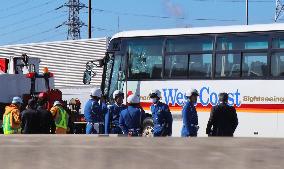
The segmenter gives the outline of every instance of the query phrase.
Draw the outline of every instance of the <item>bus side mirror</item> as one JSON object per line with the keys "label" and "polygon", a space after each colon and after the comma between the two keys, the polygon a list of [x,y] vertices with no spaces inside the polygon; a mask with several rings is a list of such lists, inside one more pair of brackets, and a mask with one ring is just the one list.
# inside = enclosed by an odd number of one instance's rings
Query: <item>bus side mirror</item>
{"label": "bus side mirror", "polygon": [[104,66],[104,59],[98,59],[96,60],[88,61],[86,64],[86,70],[84,71],[83,80],[83,84],[90,84],[92,78],[96,76],[96,73],[94,69],[95,67],[99,67],[99,68]]}
{"label": "bus side mirror", "polygon": [[91,80],[91,75],[92,77],[91,72],[91,71],[86,70],[85,72],[84,70],[83,80],[83,84],[90,84]]}
{"label": "bus side mirror", "polygon": [[103,67],[104,65],[104,59],[98,59],[97,62],[98,60],[98,64],[95,66],[99,67]]}

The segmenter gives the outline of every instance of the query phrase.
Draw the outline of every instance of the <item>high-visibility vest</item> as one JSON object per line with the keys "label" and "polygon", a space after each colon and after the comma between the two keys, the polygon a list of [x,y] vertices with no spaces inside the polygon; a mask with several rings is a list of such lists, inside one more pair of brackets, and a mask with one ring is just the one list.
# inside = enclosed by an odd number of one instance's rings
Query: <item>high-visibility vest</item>
{"label": "high-visibility vest", "polygon": [[13,113],[7,113],[9,114],[4,114],[3,117],[3,128],[4,134],[16,134],[20,133],[20,128],[13,129],[11,126],[10,120],[12,117],[11,118],[12,114]]}
{"label": "high-visibility vest", "polygon": [[55,122],[56,127],[58,127],[62,128],[67,129],[68,123],[68,119],[69,117],[66,111],[61,107],[57,106],[58,110],[56,117]]}

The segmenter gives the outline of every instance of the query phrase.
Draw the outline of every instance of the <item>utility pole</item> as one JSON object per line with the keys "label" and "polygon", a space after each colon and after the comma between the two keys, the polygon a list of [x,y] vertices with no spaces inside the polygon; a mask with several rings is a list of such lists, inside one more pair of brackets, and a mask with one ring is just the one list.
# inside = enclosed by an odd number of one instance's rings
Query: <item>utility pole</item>
{"label": "utility pole", "polygon": [[248,25],[248,18],[249,14],[248,11],[249,13],[248,8],[248,0],[246,0],[246,25]]}
{"label": "utility pole", "polygon": [[276,9],[275,13],[275,17],[274,21],[277,22],[277,20],[281,18],[283,16],[284,8],[283,2],[280,0],[276,0],[276,8],[274,9]]}
{"label": "utility pole", "polygon": [[120,30],[120,17],[118,16],[117,28],[117,32],[121,31]]}
{"label": "utility pole", "polygon": [[92,25],[92,24],[91,20],[92,22],[91,18],[92,20],[91,16],[92,14],[91,13],[92,9],[91,0],[89,0],[88,9],[88,15],[89,13],[88,21],[88,38],[91,39],[92,37],[92,29],[91,31]]}
{"label": "utility pole", "polygon": [[68,27],[68,31],[67,40],[72,40],[81,39],[81,33],[80,29],[82,26],[86,26],[85,23],[82,22],[79,17],[80,10],[84,8],[87,8],[87,6],[79,1],[80,0],[68,0],[68,2],[61,6],[55,9],[57,10],[63,7],[68,7],[69,9],[69,14],[68,21],[63,22],[62,24],[56,27],[57,28],[62,27],[60,26],[67,25]]}

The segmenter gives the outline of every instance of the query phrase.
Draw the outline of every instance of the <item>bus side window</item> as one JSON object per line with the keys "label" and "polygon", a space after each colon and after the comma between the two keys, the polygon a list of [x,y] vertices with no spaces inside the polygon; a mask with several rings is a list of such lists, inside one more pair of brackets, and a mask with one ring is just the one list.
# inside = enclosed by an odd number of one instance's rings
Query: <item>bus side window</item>
{"label": "bus side window", "polygon": [[202,67],[202,66],[200,62],[192,62],[190,63],[189,76],[192,77],[196,77],[203,76]]}
{"label": "bus side window", "polygon": [[170,56],[165,56],[165,77],[168,78],[187,78],[188,66],[188,55],[168,55]]}
{"label": "bus side window", "polygon": [[246,63],[248,66],[248,71],[247,75],[243,70],[243,76],[256,77],[261,77],[266,76],[268,72],[267,67],[267,54],[265,53],[248,53],[243,55],[243,68]]}
{"label": "bus side window", "polygon": [[240,64],[233,64],[231,70],[229,74],[230,77],[239,76],[240,68]]}
{"label": "bus side window", "polygon": [[283,77],[284,75],[284,52],[276,52],[272,54],[271,63],[271,70],[272,76],[277,77]]}
{"label": "bus side window", "polygon": [[211,77],[211,68],[212,64],[208,63],[206,63],[205,66],[205,70],[207,70],[206,73],[206,77]]}
{"label": "bus side window", "polygon": [[242,76],[248,76],[249,72],[249,67],[247,63],[243,63],[242,68]]}
{"label": "bus side window", "polygon": [[279,70],[279,76],[284,76],[284,61],[281,60],[279,64],[280,69]]}
{"label": "bus side window", "polygon": [[217,54],[216,57],[216,66],[215,77],[240,77],[240,69],[241,55],[239,54],[234,54],[231,53],[227,54]]}
{"label": "bus side window", "polygon": [[189,56],[190,61],[189,64],[189,70],[188,68],[189,73],[189,77],[192,78],[207,78],[211,77],[211,73],[212,59],[212,54],[193,54]]}

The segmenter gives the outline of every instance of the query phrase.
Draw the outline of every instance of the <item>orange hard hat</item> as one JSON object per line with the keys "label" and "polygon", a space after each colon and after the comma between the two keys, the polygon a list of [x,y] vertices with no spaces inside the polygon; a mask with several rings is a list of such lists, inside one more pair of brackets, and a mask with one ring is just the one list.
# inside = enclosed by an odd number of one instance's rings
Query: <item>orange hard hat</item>
{"label": "orange hard hat", "polygon": [[43,69],[43,73],[48,73],[49,71],[48,67],[44,67]]}

